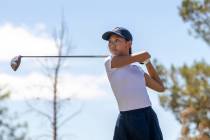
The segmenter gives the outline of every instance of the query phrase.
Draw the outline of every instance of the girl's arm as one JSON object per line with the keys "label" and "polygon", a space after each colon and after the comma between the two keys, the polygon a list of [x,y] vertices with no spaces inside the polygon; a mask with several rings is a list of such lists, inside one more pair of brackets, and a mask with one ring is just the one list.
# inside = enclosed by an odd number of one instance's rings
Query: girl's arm
{"label": "girl's arm", "polygon": [[145,51],[143,52],[132,54],[129,56],[113,56],[111,63],[111,68],[119,68],[126,65],[130,64],[134,62],[138,62],[142,63],[143,62],[147,59],[151,57],[149,53]]}
{"label": "girl's arm", "polygon": [[148,70],[149,76],[146,72],[144,75],[146,83],[146,86],[156,91],[160,92],[164,92],[165,88],[162,81],[161,80],[158,75],[156,71],[151,62],[150,62],[146,64],[147,72]]}

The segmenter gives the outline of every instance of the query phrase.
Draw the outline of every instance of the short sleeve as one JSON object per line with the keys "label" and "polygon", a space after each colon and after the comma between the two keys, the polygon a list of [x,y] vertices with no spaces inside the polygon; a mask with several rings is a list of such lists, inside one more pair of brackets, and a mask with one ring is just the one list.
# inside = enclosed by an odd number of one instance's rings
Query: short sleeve
{"label": "short sleeve", "polygon": [[118,68],[111,68],[111,64],[112,56],[108,56],[105,60],[104,62],[107,73],[109,74]]}

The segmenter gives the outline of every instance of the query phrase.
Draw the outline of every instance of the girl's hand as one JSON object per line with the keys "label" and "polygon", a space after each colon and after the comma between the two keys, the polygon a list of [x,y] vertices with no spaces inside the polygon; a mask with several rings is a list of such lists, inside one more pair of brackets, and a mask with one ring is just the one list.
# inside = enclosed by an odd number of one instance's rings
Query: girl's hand
{"label": "girl's hand", "polygon": [[151,55],[146,51],[142,51],[144,52],[137,53],[136,56],[136,61],[142,64],[144,61],[151,58]]}

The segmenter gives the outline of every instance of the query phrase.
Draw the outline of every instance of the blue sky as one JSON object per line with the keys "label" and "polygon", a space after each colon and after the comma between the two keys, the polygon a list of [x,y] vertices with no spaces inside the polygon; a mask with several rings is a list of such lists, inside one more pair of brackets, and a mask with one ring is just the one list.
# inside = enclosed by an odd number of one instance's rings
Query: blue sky
{"label": "blue sky", "polygon": [[[103,53],[107,50],[104,41],[100,39],[102,33],[117,26],[123,26],[129,29],[132,33],[134,37],[134,46],[133,44],[134,51],[137,51],[145,49],[151,52],[152,56],[167,65],[171,63],[180,64],[184,62],[190,62],[195,59],[200,59],[207,55],[209,49],[205,43],[200,40],[196,40],[187,34],[188,25],[183,23],[178,14],[178,6],[181,2],[179,0],[169,1],[165,0],[152,2],[148,1],[143,1],[141,2],[136,0],[124,2],[118,1],[99,1],[95,0],[83,1],[80,0],[76,1],[31,1],[24,0],[18,1],[11,1],[9,0],[1,2],[0,25],[9,22],[18,26],[25,26],[32,30],[36,24],[43,23],[49,32],[59,25],[63,11],[64,11],[65,19],[70,31],[73,44],[77,47],[77,53],[80,49],[85,53]],[[190,55],[188,55],[189,50],[192,50]],[[183,57],[176,57],[181,55]]]}
{"label": "blue sky", "polygon": [[[24,88],[27,81],[34,81],[34,77],[40,77],[40,79],[44,79],[39,65],[30,65],[33,60],[24,60],[19,70],[15,73],[11,70],[8,64],[11,58],[18,53],[43,54],[52,51],[48,48],[51,44],[51,40],[50,35],[54,29],[58,27],[61,21],[62,13],[64,13],[65,20],[70,32],[70,38],[72,45],[76,47],[72,54],[108,54],[107,43],[101,39],[101,35],[106,31],[118,26],[122,26],[128,28],[134,36],[133,48],[133,52],[138,52],[144,50],[149,51],[152,57],[157,59],[168,68],[171,64],[179,66],[185,63],[191,64],[195,60],[200,60],[202,59],[209,60],[209,47],[200,39],[195,39],[187,34],[188,24],[183,23],[178,13],[179,0],[170,1],[166,0],[158,1],[142,1],[136,0],[126,1],[112,0],[100,1],[94,0],[84,1],[80,0],[74,1],[61,0],[57,1],[47,0],[43,1],[39,0],[34,1],[26,0],[22,0],[16,1],[8,0],[6,1],[1,1],[0,10],[0,37],[1,35],[0,44],[1,49],[0,56],[5,56],[0,59],[0,69],[1,75],[14,90],[18,92],[22,91],[29,92]],[[71,67],[64,72],[72,77],[66,81],[70,83],[72,79],[77,81],[80,76],[86,80],[93,78],[96,82],[94,84],[99,87],[93,87],[84,90],[95,93],[102,92],[100,96],[93,94],[87,94],[92,98],[78,98],[86,103],[86,108],[82,114],[76,118],[69,127],[65,127],[65,130],[73,129],[75,134],[79,136],[77,139],[82,140],[86,139],[91,140],[104,140],[111,139],[118,111],[116,102],[113,96],[108,82],[105,76],[105,71],[102,59],[92,60],[73,60],[68,60]],[[157,96],[157,92],[148,89],[154,108],[158,115],[165,140],[174,140],[178,137],[179,131],[179,126],[171,113],[161,108],[158,102]],[[32,135],[39,132],[32,122],[31,124]],[[85,82],[75,84],[79,88],[85,88]],[[28,45],[24,40],[26,37],[32,45]],[[12,44],[10,40],[14,40],[14,44]],[[15,40],[17,35],[20,39]],[[68,85],[64,87],[69,90]],[[26,119],[33,117],[29,115]],[[18,83],[20,87],[15,87]],[[99,77],[103,80],[98,80]],[[21,45],[14,45],[19,43]],[[144,66],[141,67],[146,70]],[[7,38],[9,41],[5,41]]]}

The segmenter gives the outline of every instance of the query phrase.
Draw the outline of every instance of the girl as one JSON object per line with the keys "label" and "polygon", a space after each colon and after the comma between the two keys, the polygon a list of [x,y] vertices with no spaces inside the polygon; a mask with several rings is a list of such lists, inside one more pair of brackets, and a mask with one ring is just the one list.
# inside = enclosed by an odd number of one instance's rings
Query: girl
{"label": "girl", "polygon": [[[111,55],[105,59],[105,66],[108,78],[113,92],[117,100],[118,106],[120,113],[119,113],[114,132],[113,140],[163,140],[162,134],[156,114],[152,108],[151,104],[146,87],[146,86],[150,88],[159,92],[164,92],[164,86],[152,64],[150,61],[150,55],[147,51],[139,53],[131,54],[132,36],[130,32],[126,29],[122,27],[116,27],[111,31],[105,32],[102,36],[103,39],[108,41],[108,45]],[[137,65],[136,62],[143,63],[146,65],[147,70],[149,74],[143,71],[140,66]]]}

